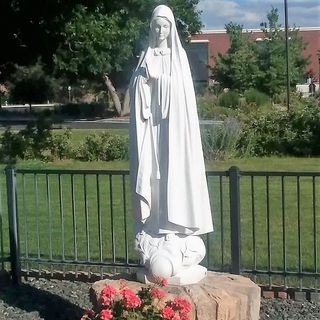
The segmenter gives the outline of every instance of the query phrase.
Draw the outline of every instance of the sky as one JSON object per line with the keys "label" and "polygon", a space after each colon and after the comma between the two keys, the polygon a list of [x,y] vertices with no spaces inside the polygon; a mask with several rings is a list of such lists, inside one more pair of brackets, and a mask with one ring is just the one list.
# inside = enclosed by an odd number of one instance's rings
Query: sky
{"label": "sky", "polygon": [[[271,10],[272,6],[279,9],[279,23],[284,26],[284,0],[199,0],[198,9],[202,10],[201,19],[205,29],[223,29],[225,24],[229,23],[231,21],[235,23],[242,24],[244,28],[260,28],[260,23],[267,21],[266,14]],[[288,22],[289,26],[306,27],[320,27],[320,0],[287,0],[288,8]]]}

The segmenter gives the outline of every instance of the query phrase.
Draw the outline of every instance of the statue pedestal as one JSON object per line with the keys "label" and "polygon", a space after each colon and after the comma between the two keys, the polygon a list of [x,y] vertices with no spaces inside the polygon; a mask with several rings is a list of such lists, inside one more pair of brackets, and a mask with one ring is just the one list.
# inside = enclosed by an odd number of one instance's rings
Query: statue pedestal
{"label": "statue pedestal", "polygon": [[[168,284],[171,285],[187,285],[194,284],[199,282],[206,277],[207,273],[207,269],[204,267],[200,265],[196,265],[196,266],[189,267],[189,268],[180,272],[176,275],[169,278],[168,280]],[[137,281],[146,284],[152,284],[156,281],[153,281],[153,277],[149,274],[147,269],[142,269],[137,271],[136,275],[137,277]]]}
{"label": "statue pedestal", "polygon": [[[193,307],[190,315],[190,319],[195,320],[258,320],[259,316],[261,291],[259,287],[249,279],[241,276],[224,273],[219,273],[208,271],[207,276],[198,283],[189,285],[169,285],[163,288],[172,299],[177,295],[185,297],[192,303]],[[91,289],[91,300],[94,306],[102,289],[107,283],[117,288],[119,287],[119,281],[111,279],[102,280],[94,283]],[[135,281],[127,281],[127,286],[137,292],[142,286],[145,287],[148,285],[139,283]],[[119,274],[116,278],[119,279]]]}

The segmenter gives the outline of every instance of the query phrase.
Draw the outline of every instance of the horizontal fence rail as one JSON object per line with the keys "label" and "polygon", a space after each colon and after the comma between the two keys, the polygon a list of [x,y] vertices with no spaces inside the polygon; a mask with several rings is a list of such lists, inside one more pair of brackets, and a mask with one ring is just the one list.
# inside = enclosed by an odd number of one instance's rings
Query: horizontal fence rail
{"label": "horizontal fence rail", "polygon": [[[7,198],[8,187],[5,177],[0,181],[0,268],[6,269],[9,261],[18,268],[20,262],[24,272],[44,272],[67,271],[95,273],[102,273],[109,268],[125,267],[130,269],[140,267],[139,260],[134,250],[133,219],[131,213],[131,199],[129,177],[129,170],[48,170],[14,169],[15,179],[17,234],[19,261],[17,262],[12,254],[14,238],[10,237],[8,228],[8,211],[11,205],[4,205]],[[208,253],[202,264],[211,270],[245,274],[253,278],[257,283],[271,287],[292,288],[319,290],[320,240],[319,230],[320,218],[320,172],[269,172],[241,171],[235,166],[226,171],[207,171],[207,178],[214,223],[214,232],[203,236]]]}

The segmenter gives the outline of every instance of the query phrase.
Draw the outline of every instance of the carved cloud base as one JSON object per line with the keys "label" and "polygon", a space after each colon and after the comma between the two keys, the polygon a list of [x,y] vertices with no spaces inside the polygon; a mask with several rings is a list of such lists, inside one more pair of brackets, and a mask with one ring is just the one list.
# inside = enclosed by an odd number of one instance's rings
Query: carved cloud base
{"label": "carved cloud base", "polygon": [[[205,267],[198,265],[189,268],[185,270],[180,271],[179,273],[167,279],[169,285],[188,285],[197,283],[206,277],[207,273],[207,269]],[[152,276],[148,271],[148,270],[144,268],[145,269],[138,270],[136,274],[137,280],[138,281],[145,284],[151,284],[155,282],[156,282]]]}

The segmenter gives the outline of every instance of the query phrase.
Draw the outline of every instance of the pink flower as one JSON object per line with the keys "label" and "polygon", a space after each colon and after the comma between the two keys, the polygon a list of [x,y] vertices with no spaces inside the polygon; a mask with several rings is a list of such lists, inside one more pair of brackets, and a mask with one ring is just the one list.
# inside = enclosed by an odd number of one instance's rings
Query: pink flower
{"label": "pink flower", "polygon": [[141,300],[131,289],[127,288],[123,288],[120,292],[123,298],[123,302],[126,309],[131,309],[136,308],[141,306]]}
{"label": "pink flower", "polygon": [[172,302],[172,306],[177,309],[182,313],[186,314],[190,312],[192,310],[192,306],[190,302],[184,298],[177,296]]}
{"label": "pink flower", "polygon": [[186,314],[180,314],[180,318],[178,319],[183,320],[190,320],[189,316]]}
{"label": "pink flower", "polygon": [[173,320],[181,320],[180,316],[177,314],[176,314],[170,319]]}
{"label": "pink flower", "polygon": [[165,306],[162,310],[161,312],[163,320],[164,319],[173,319],[171,318],[175,315],[175,311],[169,306]]}
{"label": "pink flower", "polygon": [[108,309],[103,309],[100,313],[100,319],[103,320],[108,320],[113,318],[112,311]]}
{"label": "pink flower", "polygon": [[119,282],[119,284],[120,290],[124,288],[125,288],[126,284],[126,281],[124,279],[120,279]]}
{"label": "pink flower", "polygon": [[152,288],[150,291],[150,293],[153,299],[154,298],[162,299],[166,294],[164,291],[158,288]]}
{"label": "pink flower", "polygon": [[106,296],[111,298],[115,296],[117,294],[117,290],[112,286],[110,285],[106,285],[101,291],[101,295]]}
{"label": "pink flower", "polygon": [[101,296],[100,297],[99,301],[101,305],[107,307],[111,305],[113,301],[113,299],[109,297],[103,295]]}
{"label": "pink flower", "polygon": [[100,296],[99,302],[100,302],[102,306],[109,306],[113,301],[114,296],[117,294],[117,290],[114,287],[110,285],[106,285],[101,291]]}
{"label": "pink flower", "polygon": [[168,285],[168,279],[162,277],[158,277],[156,280],[156,284],[157,282],[160,286],[165,287]]}

